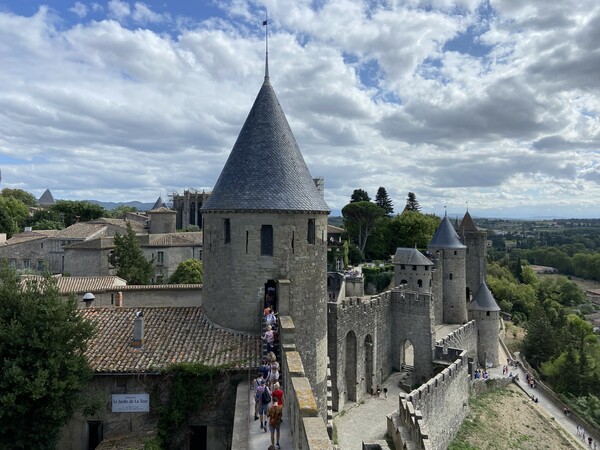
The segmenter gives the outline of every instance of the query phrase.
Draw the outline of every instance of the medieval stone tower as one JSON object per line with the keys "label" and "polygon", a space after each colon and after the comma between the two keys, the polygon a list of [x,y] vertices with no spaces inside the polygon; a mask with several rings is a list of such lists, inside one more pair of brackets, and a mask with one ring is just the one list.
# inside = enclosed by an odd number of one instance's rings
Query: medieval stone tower
{"label": "medieval stone tower", "polygon": [[250,332],[260,332],[262,312],[266,296],[273,299],[280,316],[290,316],[295,324],[298,350],[322,412],[326,409],[327,349],[327,294],[326,247],[328,206],[310,174],[269,79],[268,69],[263,84],[210,197],[203,206],[204,251],[203,255],[204,273],[203,303],[208,318],[223,327]]}
{"label": "medieval stone tower", "polygon": [[486,235],[485,231],[480,231],[473,221],[467,210],[458,228],[458,233],[463,243],[467,247],[466,262],[466,274],[467,298],[474,295],[478,290],[482,281],[486,275]]}
{"label": "medieval stone tower", "polygon": [[402,286],[408,291],[420,293],[431,293],[432,289],[432,269],[435,264],[415,248],[398,248],[393,258],[394,270],[394,286]]}
{"label": "medieval stone tower", "polygon": [[[467,322],[466,275],[465,269],[466,253],[466,247],[461,242],[449,219],[446,215],[429,243],[428,247],[436,259],[436,283],[441,290],[433,291],[442,295],[442,323],[459,324]],[[439,306],[439,296],[436,301]],[[435,320],[439,322],[439,316]]]}
{"label": "medieval stone tower", "polygon": [[484,367],[495,366],[499,365],[499,348],[498,344],[500,320],[500,309],[485,282],[482,282],[472,301],[467,306],[468,310],[469,320],[475,320],[478,332],[477,353],[480,365],[484,365]]}

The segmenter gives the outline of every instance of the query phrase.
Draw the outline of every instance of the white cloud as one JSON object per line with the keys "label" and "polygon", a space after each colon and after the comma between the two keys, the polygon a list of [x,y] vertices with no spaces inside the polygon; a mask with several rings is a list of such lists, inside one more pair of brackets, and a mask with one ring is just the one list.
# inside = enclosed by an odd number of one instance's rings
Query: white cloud
{"label": "white cloud", "polygon": [[75,4],[68,10],[75,14],[80,18],[84,18],[87,14],[88,13],[88,9],[86,5],[80,2],[75,2]]}
{"label": "white cloud", "polygon": [[166,17],[151,10],[149,6],[141,2],[136,2],[133,9],[132,16],[133,20],[137,22],[142,24],[155,23],[159,23],[165,21]]}
{"label": "white cloud", "polygon": [[[479,1],[377,2],[268,0],[269,15],[274,19],[269,31],[271,80],[313,176],[325,176],[326,198],[333,210],[342,208],[355,188],[364,188],[374,195],[379,186],[385,186],[399,212],[409,191],[415,192],[422,205],[439,213],[444,203],[460,210],[467,200],[474,215],[501,206],[503,211],[585,208],[588,215],[600,215],[600,177],[600,51],[600,8],[592,2],[491,1],[491,13]],[[107,19],[66,26],[43,6],[31,18],[0,12],[0,104],[0,161],[4,186],[23,187],[38,195],[49,186],[57,198],[97,198],[101,200],[155,200],[159,192],[193,187],[210,189],[215,182],[260,87],[264,62],[264,32],[260,25],[263,12],[254,1],[239,0],[216,3],[224,11],[220,17],[187,18],[166,10],[157,13],[144,3],[113,0],[106,5]],[[478,57],[467,49],[471,43],[488,46]],[[88,5],[87,14],[103,12],[101,4]]]}
{"label": "white cloud", "polygon": [[119,21],[123,21],[131,15],[131,7],[129,3],[125,1],[117,0],[110,0],[107,5],[108,9],[109,16],[114,18]]}

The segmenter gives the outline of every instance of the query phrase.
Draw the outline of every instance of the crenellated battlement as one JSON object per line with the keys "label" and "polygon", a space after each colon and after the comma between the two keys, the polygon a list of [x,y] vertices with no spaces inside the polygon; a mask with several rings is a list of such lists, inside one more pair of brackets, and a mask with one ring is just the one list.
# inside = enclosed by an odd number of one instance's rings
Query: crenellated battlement
{"label": "crenellated battlement", "polygon": [[446,384],[452,381],[452,378],[456,376],[467,363],[467,355],[466,351],[462,351],[457,359],[448,367],[419,387],[408,394],[407,395],[407,400],[411,402],[422,401],[426,401],[426,397],[430,395],[435,395],[435,389],[444,389]]}
{"label": "crenellated battlement", "polygon": [[455,344],[461,343],[474,331],[476,331],[476,324],[474,320],[472,320],[453,331],[443,338],[437,341],[436,342],[436,346],[445,347],[443,346],[450,347],[461,348]]}

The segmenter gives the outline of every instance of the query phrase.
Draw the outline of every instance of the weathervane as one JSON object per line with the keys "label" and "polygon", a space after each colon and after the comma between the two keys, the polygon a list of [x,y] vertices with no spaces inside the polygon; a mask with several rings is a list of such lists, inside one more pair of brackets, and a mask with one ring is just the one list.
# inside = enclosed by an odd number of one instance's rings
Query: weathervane
{"label": "weathervane", "polygon": [[265,63],[265,80],[269,79],[268,62],[268,25],[272,22],[268,17],[268,13],[266,9],[265,11],[265,19],[262,23],[262,24],[265,28],[265,48],[266,52]]}

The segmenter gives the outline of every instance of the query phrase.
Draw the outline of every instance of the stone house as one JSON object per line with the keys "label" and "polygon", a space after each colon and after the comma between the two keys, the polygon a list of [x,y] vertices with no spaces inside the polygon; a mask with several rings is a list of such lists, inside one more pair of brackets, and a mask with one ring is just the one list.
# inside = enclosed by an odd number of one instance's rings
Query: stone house
{"label": "stone house", "polygon": [[9,239],[0,244],[0,259],[4,259],[8,261],[9,265],[14,269],[42,273],[49,269],[50,265],[50,250],[49,239],[59,232],[55,230],[40,230],[32,231],[26,228],[26,231],[16,234]]}
{"label": "stone house", "polygon": [[246,376],[248,369],[259,366],[261,351],[261,338],[255,335],[223,329],[209,322],[199,307],[180,307],[134,308],[117,307],[113,308],[88,308],[82,311],[85,317],[96,325],[96,335],[88,344],[86,355],[95,375],[83,397],[88,407],[75,414],[63,429],[58,450],[85,450],[96,447],[103,439],[124,440],[156,430],[160,414],[160,407],[170,399],[170,380],[164,371],[171,365],[181,363],[198,363],[214,367],[226,366],[214,384],[220,388],[215,392],[216,401],[205,406],[200,413],[192,414],[181,426],[172,443],[179,448],[209,448],[217,450],[231,448],[231,438],[234,419],[236,388],[237,383]]}

